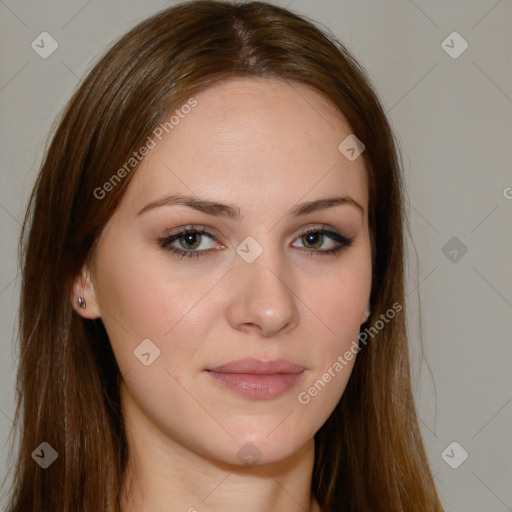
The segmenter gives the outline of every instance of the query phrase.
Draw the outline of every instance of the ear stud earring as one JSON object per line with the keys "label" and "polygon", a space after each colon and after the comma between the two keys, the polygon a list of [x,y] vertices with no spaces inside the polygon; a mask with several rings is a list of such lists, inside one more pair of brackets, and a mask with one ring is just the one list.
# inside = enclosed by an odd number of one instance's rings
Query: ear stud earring
{"label": "ear stud earring", "polygon": [[78,308],[82,309],[86,308],[86,303],[84,298],[82,297],[78,297],[77,302]]}

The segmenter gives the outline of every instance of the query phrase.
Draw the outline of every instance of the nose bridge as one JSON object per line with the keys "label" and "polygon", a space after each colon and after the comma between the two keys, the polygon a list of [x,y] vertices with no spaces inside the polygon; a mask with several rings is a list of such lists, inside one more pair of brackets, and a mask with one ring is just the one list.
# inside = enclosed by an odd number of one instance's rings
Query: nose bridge
{"label": "nose bridge", "polygon": [[229,320],[233,327],[240,329],[259,329],[263,335],[270,336],[284,329],[289,330],[296,326],[299,320],[299,314],[296,297],[293,292],[293,284],[290,280],[290,274],[283,255],[278,246],[270,243],[271,236],[266,236],[264,246],[249,236],[237,246],[237,254],[231,278],[234,282],[233,288],[232,301],[228,310]]}

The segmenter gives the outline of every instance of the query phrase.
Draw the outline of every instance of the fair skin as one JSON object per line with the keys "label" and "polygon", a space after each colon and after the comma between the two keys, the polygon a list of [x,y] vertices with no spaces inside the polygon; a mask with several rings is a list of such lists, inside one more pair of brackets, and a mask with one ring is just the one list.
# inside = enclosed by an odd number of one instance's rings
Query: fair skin
{"label": "fair skin", "polygon": [[[352,131],[333,105],[309,87],[275,79],[237,79],[213,86],[195,96],[199,104],[142,160],[114,214],[103,231],[91,263],[74,282],[73,301],[83,295],[88,305],[76,311],[85,318],[102,318],[122,376],[120,389],[130,454],[130,470],[124,491],[123,512],[197,511],[202,512],[321,511],[310,490],[314,458],[314,436],[328,418],[344,392],[355,358],[306,404],[299,402],[297,394],[310,388],[356,340],[364,320],[371,288],[371,251],[367,220],[368,198],[366,170],[362,157],[350,162],[337,147]],[[272,399],[247,398],[217,383],[205,369],[249,356],[263,361],[284,358],[306,368],[294,387]],[[145,206],[170,194],[185,194],[239,207],[240,219],[210,214],[182,205],[157,206],[140,213]],[[158,245],[159,240],[189,225],[210,228],[214,236],[181,237],[168,245],[177,250],[204,253],[202,258],[181,258]],[[289,212],[300,204],[331,197],[350,198],[343,203],[298,215]],[[145,338],[159,348],[161,355],[146,367],[133,353]],[[250,235],[264,251],[250,264],[236,249]],[[323,232],[322,228],[354,240],[335,254],[319,254],[343,245]],[[258,454],[256,463],[245,465],[240,457],[251,442]],[[303,236],[310,227],[317,235]]]}

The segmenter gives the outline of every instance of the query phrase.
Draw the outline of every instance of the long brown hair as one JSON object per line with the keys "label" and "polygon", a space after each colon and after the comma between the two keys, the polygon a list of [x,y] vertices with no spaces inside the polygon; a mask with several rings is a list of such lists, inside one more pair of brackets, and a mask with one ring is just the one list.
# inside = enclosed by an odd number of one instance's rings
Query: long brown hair
{"label": "long brown hair", "polygon": [[[119,371],[101,320],[85,320],[75,313],[70,302],[72,282],[94,251],[98,237],[126,190],[136,166],[99,201],[95,192],[141,147],[158,125],[196,93],[217,82],[234,77],[272,77],[312,86],[337,107],[366,148],[363,154],[369,181],[369,223],[373,257],[371,303],[371,315],[363,327],[371,326],[395,303],[404,310],[377,332],[358,355],[349,383],[336,409],[315,436],[315,456],[312,490],[323,511],[442,512],[421,440],[411,391],[404,300],[404,217],[401,166],[396,143],[380,103],[363,69],[341,43],[305,18],[263,2],[236,4],[212,0],[204,0],[175,5],[144,21],[123,37],[95,66],[68,103],[48,149],[29,202],[20,241],[20,257],[23,275],[19,317],[20,359],[17,384],[18,402],[14,427],[20,436],[9,512],[76,512],[119,511],[121,489],[128,456],[119,396]],[[58,460],[44,470],[30,456],[42,442],[47,442],[58,452]]]}

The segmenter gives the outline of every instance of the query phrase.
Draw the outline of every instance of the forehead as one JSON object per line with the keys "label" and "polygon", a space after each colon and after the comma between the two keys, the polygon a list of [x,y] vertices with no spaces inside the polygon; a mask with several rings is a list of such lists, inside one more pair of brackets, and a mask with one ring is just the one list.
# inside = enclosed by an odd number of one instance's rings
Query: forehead
{"label": "forehead", "polygon": [[232,202],[235,193],[242,208],[258,199],[258,204],[269,207],[281,202],[292,203],[300,198],[309,199],[333,191],[355,195],[362,204],[367,204],[366,171],[362,157],[350,162],[337,147],[351,132],[351,128],[336,107],[327,99],[311,87],[293,82],[275,79],[237,78],[213,85],[195,96],[196,105],[175,115],[170,129],[160,140],[154,139],[156,145],[143,160],[132,179],[122,203],[137,207],[144,201],[149,201],[167,193],[180,192]]}

